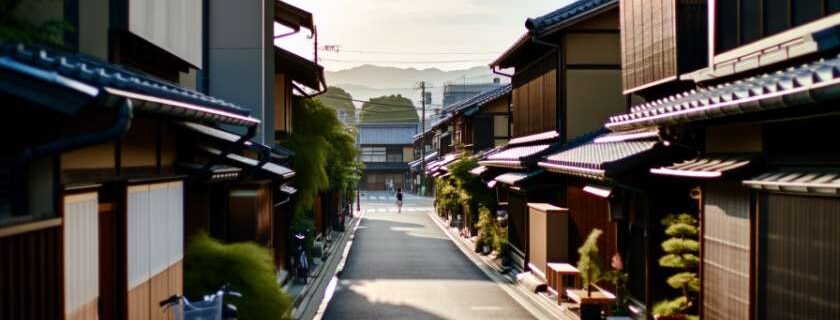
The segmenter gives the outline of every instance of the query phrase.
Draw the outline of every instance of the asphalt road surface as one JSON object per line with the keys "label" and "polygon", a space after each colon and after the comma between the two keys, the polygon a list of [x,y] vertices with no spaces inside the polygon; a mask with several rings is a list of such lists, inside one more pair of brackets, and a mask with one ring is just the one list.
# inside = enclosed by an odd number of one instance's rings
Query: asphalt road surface
{"label": "asphalt road surface", "polygon": [[402,212],[398,214],[394,196],[386,193],[365,192],[361,198],[363,217],[354,239],[343,271],[339,276],[335,291],[323,315],[323,319],[534,319],[532,315],[489,278],[465,256],[435,224],[426,214],[432,211],[432,199],[406,195]]}

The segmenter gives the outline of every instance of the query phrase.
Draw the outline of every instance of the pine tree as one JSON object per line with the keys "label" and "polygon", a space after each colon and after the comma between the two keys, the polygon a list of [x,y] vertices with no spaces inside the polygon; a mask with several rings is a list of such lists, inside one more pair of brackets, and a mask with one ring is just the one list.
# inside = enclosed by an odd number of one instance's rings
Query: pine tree
{"label": "pine tree", "polygon": [[[671,300],[661,301],[654,306],[654,315],[666,315],[684,314],[690,310],[695,304],[700,287],[700,280],[697,271],[699,260],[698,256],[700,248],[698,237],[699,232],[698,221],[691,214],[684,213],[677,215],[668,215],[661,222],[666,228],[665,233],[670,237],[662,243],[662,247],[666,254],[659,259],[659,265],[666,268],[675,269],[680,271],[666,279],[668,285],[680,292],[681,296]],[[689,319],[697,316],[689,315]]]}

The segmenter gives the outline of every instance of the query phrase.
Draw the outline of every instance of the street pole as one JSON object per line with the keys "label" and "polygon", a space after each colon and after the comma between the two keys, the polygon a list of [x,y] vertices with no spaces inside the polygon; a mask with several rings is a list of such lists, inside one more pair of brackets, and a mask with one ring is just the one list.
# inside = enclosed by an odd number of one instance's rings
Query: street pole
{"label": "street pole", "polygon": [[[421,159],[420,184],[420,189],[423,190],[425,179],[425,140],[426,102],[426,85],[425,81],[420,81],[421,97],[421,128],[420,145],[421,153],[420,151]],[[421,194],[422,197],[426,194]]]}

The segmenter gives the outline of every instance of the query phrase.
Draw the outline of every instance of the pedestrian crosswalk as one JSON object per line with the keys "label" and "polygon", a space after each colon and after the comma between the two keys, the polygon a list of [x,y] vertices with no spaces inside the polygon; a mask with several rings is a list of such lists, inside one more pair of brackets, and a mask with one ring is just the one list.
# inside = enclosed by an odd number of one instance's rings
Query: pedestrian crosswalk
{"label": "pedestrian crosswalk", "polygon": [[[360,196],[360,200],[363,201],[396,201],[396,197],[392,195],[382,196],[384,195],[363,195],[365,196]],[[408,199],[412,197],[408,195],[404,195],[404,199]]]}
{"label": "pedestrian crosswalk", "polygon": [[[382,213],[389,212],[398,212],[398,207],[394,206],[393,207],[377,208],[366,208],[362,210],[367,213],[371,213],[378,212]],[[428,212],[433,210],[433,207],[403,207],[401,212]]]}

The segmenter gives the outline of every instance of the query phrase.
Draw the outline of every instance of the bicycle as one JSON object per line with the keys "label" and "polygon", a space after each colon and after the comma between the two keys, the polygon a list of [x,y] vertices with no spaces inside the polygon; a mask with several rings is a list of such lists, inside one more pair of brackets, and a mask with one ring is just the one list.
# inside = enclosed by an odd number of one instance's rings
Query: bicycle
{"label": "bicycle", "polygon": [[299,232],[294,235],[294,237],[297,241],[297,245],[295,255],[293,259],[295,266],[296,277],[303,280],[304,284],[308,283],[309,263],[306,253],[305,248],[306,244],[305,240],[307,231],[303,232]]}
{"label": "bicycle", "polygon": [[195,301],[189,301],[186,297],[178,295],[173,295],[159,303],[163,312],[172,311],[176,320],[235,320],[238,316],[238,311],[234,305],[224,303],[225,296],[242,297],[241,293],[230,290],[230,286],[226,284],[215,293],[210,295],[205,295],[201,300]]}

